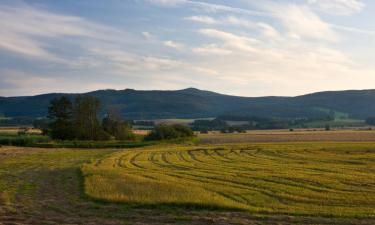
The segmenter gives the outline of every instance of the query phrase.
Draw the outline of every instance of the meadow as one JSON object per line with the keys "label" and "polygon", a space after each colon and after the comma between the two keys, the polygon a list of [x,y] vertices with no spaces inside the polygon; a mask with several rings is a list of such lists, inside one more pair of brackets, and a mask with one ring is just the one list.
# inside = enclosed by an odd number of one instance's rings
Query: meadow
{"label": "meadow", "polygon": [[165,205],[188,206],[198,208],[218,208],[230,210],[239,210],[259,214],[330,217],[369,218],[375,218],[375,144],[369,143],[267,143],[263,144],[223,145],[211,146],[207,145],[183,147],[179,146],[164,146],[117,152],[97,161],[82,166],[85,193],[92,198],[104,201],[143,205]]}

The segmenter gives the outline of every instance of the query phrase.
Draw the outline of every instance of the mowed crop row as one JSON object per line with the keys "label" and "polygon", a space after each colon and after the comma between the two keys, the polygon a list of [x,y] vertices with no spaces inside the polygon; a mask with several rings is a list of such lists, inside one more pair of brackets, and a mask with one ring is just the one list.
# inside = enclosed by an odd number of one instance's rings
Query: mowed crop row
{"label": "mowed crop row", "polygon": [[375,144],[361,143],[285,143],[272,144],[253,144],[191,147],[164,146],[117,152],[101,160],[81,166],[85,179],[85,191],[87,195],[100,200],[140,204],[146,204],[157,205],[161,204],[184,205],[192,205],[202,207],[213,207],[237,209],[261,213],[319,216],[358,217],[375,217]]}

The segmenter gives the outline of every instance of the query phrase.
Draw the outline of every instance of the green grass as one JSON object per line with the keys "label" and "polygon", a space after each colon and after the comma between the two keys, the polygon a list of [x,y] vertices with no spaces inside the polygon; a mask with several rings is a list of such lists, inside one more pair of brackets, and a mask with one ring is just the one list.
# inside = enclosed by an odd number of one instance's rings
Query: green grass
{"label": "green grass", "polygon": [[339,217],[361,218],[375,216],[375,143],[310,143],[270,144],[261,144],[226,145],[218,146],[194,146],[184,147],[172,145],[117,152],[105,158],[82,166],[82,171],[85,177],[84,189],[87,195],[94,199],[112,202],[121,202],[129,204],[154,205],[194,205],[198,207],[210,207],[243,210],[255,213],[281,215]]}
{"label": "green grass", "polygon": [[44,148],[134,148],[143,147],[155,144],[154,142],[145,142],[141,139],[144,137],[138,135],[136,140],[132,141],[91,141],[71,140],[65,141],[51,140],[50,137],[37,134],[33,134],[19,135],[16,133],[4,132],[0,134],[0,145],[13,146],[35,147]]}
{"label": "green grass", "polygon": [[148,146],[155,144],[152,142],[130,141],[51,141],[47,142],[41,142],[28,145],[33,147],[48,148],[76,148],[97,149],[102,148],[100,149],[111,148],[136,148]]}
{"label": "green grass", "polygon": [[17,146],[32,146],[37,143],[41,143],[50,141],[50,138],[46,136],[38,135],[19,135],[7,134],[3,134],[1,135],[0,136],[0,145]]}

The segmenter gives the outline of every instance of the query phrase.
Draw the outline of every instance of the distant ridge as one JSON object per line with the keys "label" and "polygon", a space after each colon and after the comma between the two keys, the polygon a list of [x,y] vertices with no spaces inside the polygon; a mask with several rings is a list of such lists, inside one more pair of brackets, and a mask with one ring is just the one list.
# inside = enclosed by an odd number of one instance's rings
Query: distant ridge
{"label": "distant ridge", "polygon": [[[115,107],[121,110],[125,117],[131,119],[177,118],[192,118],[213,117],[225,114],[235,114],[268,117],[293,118],[323,116],[327,114],[331,110],[343,113],[353,118],[363,119],[369,116],[375,115],[375,90],[362,90],[332,91],[320,92],[294,97],[243,97],[227,95],[209,91],[201,90],[194,88],[188,88],[186,89],[171,91],[140,91],[131,89],[117,90],[99,90],[81,94],[96,97],[100,99],[103,105],[103,112],[109,107]],[[52,93],[33,96],[11,97],[0,97],[0,114],[10,117],[23,116],[38,117],[42,117],[46,116],[49,102],[54,98],[66,95],[72,98],[79,94]]]}

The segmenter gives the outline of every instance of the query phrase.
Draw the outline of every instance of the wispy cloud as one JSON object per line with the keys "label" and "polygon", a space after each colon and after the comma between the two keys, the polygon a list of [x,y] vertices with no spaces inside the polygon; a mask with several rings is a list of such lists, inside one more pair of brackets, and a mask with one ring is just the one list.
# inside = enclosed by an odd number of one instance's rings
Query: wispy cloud
{"label": "wispy cloud", "polygon": [[289,4],[285,5],[279,4],[271,4],[266,8],[274,13],[275,17],[279,19],[285,28],[289,32],[290,36],[297,38],[305,38],[321,40],[334,41],[338,41],[338,36],[332,28],[330,24],[324,21],[307,7],[302,5]]}
{"label": "wispy cloud", "polygon": [[362,1],[358,0],[307,0],[307,2],[311,5],[316,7],[324,12],[331,14],[338,15],[349,15],[360,12],[365,6],[365,5]]}
{"label": "wispy cloud", "polygon": [[167,40],[169,41],[164,41],[163,44],[168,47],[181,51],[185,49],[185,45],[181,43],[171,40]]}
{"label": "wispy cloud", "polygon": [[44,60],[53,61],[60,63],[69,63],[67,59],[54,53],[50,50],[59,47],[48,43],[52,40],[57,40],[62,43],[70,44],[64,39],[69,37],[91,39],[89,40],[104,42],[122,42],[121,38],[127,35],[123,32],[113,28],[93,23],[82,18],[73,16],[68,16],[49,12],[32,7],[25,4],[19,4],[15,5],[4,5],[0,6],[0,38],[0,48],[14,53],[26,56],[40,58]]}
{"label": "wispy cloud", "polygon": [[201,1],[185,0],[145,0],[145,1],[162,6],[169,6],[167,7],[185,5],[199,9],[202,11],[209,12],[224,12],[237,13],[255,16],[269,16],[269,13],[260,11],[252,10],[242,8],[227,6],[229,5],[217,4],[209,3]]}

